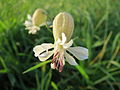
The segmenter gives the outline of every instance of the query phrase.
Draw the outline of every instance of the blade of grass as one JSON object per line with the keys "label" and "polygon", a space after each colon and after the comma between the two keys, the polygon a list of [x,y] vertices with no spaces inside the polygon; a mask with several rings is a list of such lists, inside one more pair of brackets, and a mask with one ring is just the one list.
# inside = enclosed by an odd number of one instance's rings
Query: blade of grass
{"label": "blade of grass", "polygon": [[2,57],[0,57],[0,60],[4,68],[3,70],[0,70],[0,73],[7,73],[8,71],[7,65],[5,63]]}
{"label": "blade of grass", "polygon": [[119,42],[117,41],[120,41],[120,31],[115,37],[113,41],[112,48],[112,53],[116,48],[116,47]]}
{"label": "blade of grass", "polygon": [[[93,85],[95,85],[104,81],[108,79],[109,78],[111,77],[108,75],[105,76],[95,81]],[[116,71],[116,72],[111,73],[112,76],[118,74],[120,74],[120,71]]]}
{"label": "blade of grass", "polygon": [[81,73],[83,77],[88,81],[89,79],[89,77],[83,68],[84,67],[82,67],[79,65],[75,66],[76,68],[80,73],[80,75]]}
{"label": "blade of grass", "polygon": [[38,70],[36,70],[35,77],[36,78],[37,90],[40,90],[40,83],[39,77],[38,73],[39,75]]}
{"label": "blade of grass", "polygon": [[35,69],[36,69],[43,66],[43,65],[47,65],[46,64],[51,62],[51,60],[47,60],[49,61],[45,61],[34,66],[24,71],[23,74],[27,73],[34,70]]}
{"label": "blade of grass", "polygon": [[51,85],[55,90],[59,90],[56,84],[55,84],[52,80]]}
{"label": "blade of grass", "polygon": [[89,65],[93,65],[97,60],[101,60],[103,57],[107,48],[108,43],[112,35],[112,33],[111,31],[106,39],[105,38],[104,44],[102,49],[99,53],[94,59],[94,60],[91,61]]}
{"label": "blade of grass", "polygon": [[120,64],[119,63],[115,61],[111,61],[110,63],[118,67],[119,68],[120,68]]}
{"label": "blade of grass", "polygon": [[6,69],[2,69],[1,71],[0,69],[0,74],[4,74],[8,72],[7,71]]}
{"label": "blade of grass", "polygon": [[52,70],[50,69],[48,73],[46,78],[45,79],[46,83],[45,84],[45,90],[48,90],[51,80],[52,76]]}
{"label": "blade of grass", "polygon": [[[109,62],[108,63],[107,67],[108,69],[111,65],[111,63],[116,57],[120,51],[120,47],[118,43],[118,46],[117,46],[115,51],[112,56]],[[114,62],[114,64],[115,64],[115,63]]]}
{"label": "blade of grass", "polygon": [[46,70],[46,63],[41,69],[41,90],[44,90],[45,82],[45,77],[48,75],[45,74]]}

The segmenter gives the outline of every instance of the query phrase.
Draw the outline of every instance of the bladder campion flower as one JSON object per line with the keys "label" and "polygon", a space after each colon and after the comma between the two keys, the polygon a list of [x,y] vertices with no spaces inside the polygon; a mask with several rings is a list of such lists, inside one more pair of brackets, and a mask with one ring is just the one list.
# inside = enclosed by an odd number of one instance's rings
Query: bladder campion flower
{"label": "bladder campion flower", "polygon": [[36,9],[33,15],[34,16],[28,15],[27,19],[28,18],[28,20],[26,20],[24,24],[24,25],[27,27],[25,28],[29,30],[29,34],[36,34],[36,32],[40,30],[40,27],[45,25],[46,23],[47,18],[47,14],[46,14],[45,10],[41,9]]}
{"label": "bladder campion flower", "polygon": [[[53,58],[51,63],[51,67],[52,69],[56,69],[60,72],[62,71],[65,64],[65,59],[69,64],[73,65],[77,65],[77,63],[73,57],[74,55],[78,60],[83,60],[88,58],[88,49],[87,49],[83,47],[71,47],[73,43],[73,40],[70,40],[71,37],[73,32],[74,27],[74,23],[73,19],[71,15],[65,12],[62,12],[58,14],[55,18],[53,22],[53,33],[55,41],[54,44],[48,43],[44,43],[40,45],[35,46],[33,49],[34,53],[35,53],[35,57],[38,57],[40,61],[44,61],[46,60],[53,55]],[[53,49],[53,50],[50,49],[54,48]],[[71,56],[72,54],[73,56]]]}
{"label": "bladder campion flower", "polygon": [[69,41],[73,33],[74,25],[74,21],[72,17],[69,13],[63,12],[59,14],[55,17],[55,18],[53,22],[53,33],[55,41],[57,41],[59,37],[60,39],[61,37],[61,33],[63,33],[64,32],[67,38],[67,41]]}

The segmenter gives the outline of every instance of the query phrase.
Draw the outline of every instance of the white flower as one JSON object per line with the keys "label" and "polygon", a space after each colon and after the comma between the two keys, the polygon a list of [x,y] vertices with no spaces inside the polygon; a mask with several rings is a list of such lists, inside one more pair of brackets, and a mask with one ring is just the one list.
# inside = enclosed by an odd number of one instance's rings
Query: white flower
{"label": "white flower", "polygon": [[47,21],[46,23],[47,17],[45,10],[41,9],[36,9],[33,15],[32,16],[30,15],[27,16],[28,20],[26,20],[24,24],[26,27],[27,30],[28,28],[29,32],[27,33],[32,34],[36,34],[36,32],[40,30],[40,27],[46,25]]}
{"label": "white flower", "polygon": [[26,26],[25,30],[26,29],[30,31],[27,33],[32,34],[36,34],[36,32],[40,30],[40,27],[38,26],[33,25],[32,20],[32,19],[31,15],[29,15],[27,16],[28,20],[26,20],[24,24]]}
{"label": "white flower", "polygon": [[[56,69],[60,71],[58,72],[61,72],[63,68],[63,67],[65,64],[65,59],[69,64],[73,65],[77,65],[77,63],[73,57],[74,55],[78,60],[83,60],[88,58],[88,49],[83,47],[71,47],[73,43],[73,40],[71,40],[68,42],[66,42],[67,39],[65,34],[63,32],[62,34],[62,40],[58,39],[58,41],[57,41],[53,44],[49,43],[45,43],[40,45],[35,46],[33,49],[34,53],[35,53],[35,57],[38,57],[40,61],[44,61],[51,57],[53,54],[52,64],[51,62],[51,67],[52,69]],[[68,53],[71,53],[73,56],[72,56]],[[50,49],[55,48],[52,50]]]}
{"label": "white flower", "polygon": [[74,20],[71,15],[72,14],[70,14],[66,12],[59,12],[61,13],[57,14],[53,21],[53,32],[54,40],[57,41],[58,39],[59,37],[60,39],[61,33],[64,33],[66,36],[67,40],[65,41],[69,41],[70,40],[74,30]]}

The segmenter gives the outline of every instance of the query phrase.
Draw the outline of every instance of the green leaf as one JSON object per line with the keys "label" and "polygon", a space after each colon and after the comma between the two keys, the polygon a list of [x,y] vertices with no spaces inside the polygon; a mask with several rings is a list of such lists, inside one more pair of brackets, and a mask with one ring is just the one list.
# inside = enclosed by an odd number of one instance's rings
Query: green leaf
{"label": "green leaf", "polygon": [[14,86],[16,82],[16,79],[14,74],[10,73],[8,75],[8,79],[9,79],[12,86]]}
{"label": "green leaf", "polygon": [[0,62],[1,62],[3,67],[5,68],[1,70],[0,69],[0,73],[8,73],[8,69],[2,57],[0,57]]}
{"label": "green leaf", "polygon": [[111,65],[112,64],[118,67],[119,68],[120,68],[120,64],[119,63],[115,61],[111,61]]}
{"label": "green leaf", "polygon": [[52,87],[56,90],[59,90],[56,84],[52,81],[51,83]]}
{"label": "green leaf", "polygon": [[7,67],[2,57],[0,57],[0,60],[4,68],[7,69]]}
{"label": "green leaf", "polygon": [[34,66],[30,68],[23,72],[23,74],[24,74],[33,70],[43,66],[44,65],[51,62],[51,60],[47,60],[49,61],[45,61]]}
{"label": "green leaf", "polygon": [[80,73],[80,75],[81,73],[83,77],[87,80],[89,80],[89,77],[83,68],[83,66],[82,68],[79,64],[78,66],[75,66],[78,70]]}
{"label": "green leaf", "polygon": [[0,74],[3,74],[9,72],[5,69],[1,69],[3,70],[0,70]]}
{"label": "green leaf", "polygon": [[95,85],[104,81],[107,80],[112,76],[118,74],[120,74],[120,72],[119,71],[115,71],[117,72],[109,73],[112,75],[107,75],[102,77],[99,79],[93,82],[95,83],[92,85]]}
{"label": "green leaf", "polygon": [[100,45],[103,45],[104,41],[96,41],[93,45],[94,49],[96,47],[102,46]]}
{"label": "green leaf", "polygon": [[113,53],[113,51],[114,51],[116,47],[119,42],[120,38],[120,33],[118,33],[115,37],[112,44],[112,49],[111,47]]}

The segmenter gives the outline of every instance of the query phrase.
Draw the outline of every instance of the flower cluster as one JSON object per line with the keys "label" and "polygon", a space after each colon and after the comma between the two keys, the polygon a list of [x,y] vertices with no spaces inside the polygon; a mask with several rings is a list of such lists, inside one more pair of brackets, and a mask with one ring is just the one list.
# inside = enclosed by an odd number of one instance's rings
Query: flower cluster
{"label": "flower cluster", "polygon": [[[72,35],[74,30],[74,21],[72,17],[69,13],[65,12],[62,12],[60,13],[54,18],[53,23],[53,31],[54,41],[55,39],[54,44],[50,43],[44,43],[40,45],[35,46],[33,49],[35,57],[38,57],[40,61],[43,61],[48,60],[53,54],[53,58],[51,63],[51,67],[52,69],[56,69],[60,71],[58,72],[62,72],[63,68],[65,64],[65,62],[66,60],[69,64],[74,65],[78,65],[74,58],[74,57],[78,59],[79,60],[84,60],[88,58],[88,50],[87,48],[76,46],[78,47],[71,47],[73,43],[73,40],[71,38]],[[40,27],[41,25],[46,19],[38,21],[40,20],[38,19],[42,19],[46,16],[43,15],[43,17],[39,17],[40,13],[39,14],[37,13],[39,15],[33,15],[32,19],[29,15],[28,18],[29,21],[26,21],[25,24],[26,28],[29,29],[29,33],[35,34],[39,29],[39,25]],[[35,14],[37,12],[36,10]]]}

